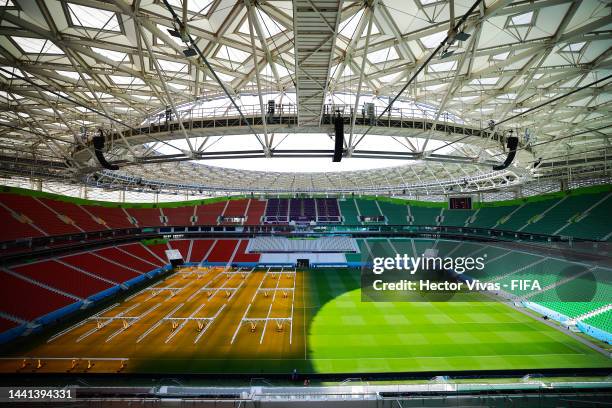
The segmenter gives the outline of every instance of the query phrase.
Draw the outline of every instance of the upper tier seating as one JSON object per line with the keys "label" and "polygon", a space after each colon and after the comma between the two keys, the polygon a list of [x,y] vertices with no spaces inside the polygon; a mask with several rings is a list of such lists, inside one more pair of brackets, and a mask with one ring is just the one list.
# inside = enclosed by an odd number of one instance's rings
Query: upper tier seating
{"label": "upper tier seating", "polygon": [[20,275],[25,276],[49,286],[82,298],[86,298],[92,295],[108,289],[114,285],[104,280],[93,277],[54,260],[48,260],[9,268]]}
{"label": "upper tier seating", "polygon": [[285,224],[289,222],[289,200],[285,199],[273,198],[268,200],[267,206],[265,212],[264,223]]}
{"label": "upper tier seating", "polygon": [[164,225],[161,220],[161,216],[162,214],[158,208],[128,208],[126,210],[132,218],[136,219],[138,227],[153,227],[160,226]]}
{"label": "upper tier seating", "polygon": [[223,212],[227,204],[226,200],[210,204],[198,205],[196,211],[196,216],[197,218],[196,225],[217,225],[219,218]]}
{"label": "upper tier seating", "polygon": [[374,217],[383,215],[380,210],[377,204],[378,202],[377,200],[355,199],[355,202],[359,210],[360,216]]}
{"label": "upper tier seating", "polygon": [[612,194],[608,194],[606,198],[600,202],[593,209],[584,208],[579,216],[573,220],[569,226],[560,231],[561,235],[571,236],[580,238],[601,240],[605,239],[609,240],[612,233],[609,222],[601,222],[609,219],[612,205]]}
{"label": "upper tier seating", "polygon": [[251,199],[247,211],[247,217],[245,225],[262,225],[262,218],[265,212],[267,201],[265,200],[261,200]]}
{"label": "upper tier seating", "polygon": [[445,209],[443,213],[443,220],[439,225],[450,226],[463,227],[474,213],[474,210],[452,209]]}
{"label": "upper tier seating", "polygon": [[441,208],[437,207],[424,207],[420,206],[410,205],[410,213],[413,217],[413,221],[410,225],[423,225],[434,226],[438,224],[436,218],[441,214]]}
{"label": "upper tier seating", "polygon": [[337,223],[341,221],[340,212],[337,199],[333,198],[318,198],[315,200],[317,215],[317,222],[326,223]]}
{"label": "upper tier seating", "polygon": [[306,223],[316,220],[316,210],[315,203],[314,199],[310,199],[291,199],[289,202],[289,217],[290,221],[294,221],[300,223]]}
{"label": "upper tier seating", "polygon": [[407,217],[408,215],[407,209],[407,205],[401,205],[384,201],[380,201],[379,206],[387,220],[387,224],[392,225],[407,225],[408,221]]}
{"label": "upper tier seating", "polygon": [[344,200],[339,200],[339,202],[341,213],[344,219],[344,224],[349,225],[356,225],[361,224],[359,219],[359,215],[354,198],[347,198]]}
{"label": "upper tier seating", "polygon": [[525,204],[513,213],[509,218],[502,221],[497,227],[496,229],[514,231],[518,231],[523,227],[531,220],[549,208],[554,202],[547,201],[529,202]]}
{"label": "upper tier seating", "polygon": [[5,209],[0,203],[0,218],[2,221],[2,226],[0,234],[0,242],[5,241],[9,241],[28,238],[41,237],[46,235],[43,232],[28,222],[25,218],[21,217],[17,214],[17,218],[12,211]]}
{"label": "upper tier seating", "polygon": [[[230,217],[238,218],[245,217],[247,209],[250,200],[246,199],[241,199],[237,200],[229,200],[226,207],[224,212],[222,213],[222,217],[227,218],[232,218]],[[238,223],[230,221],[224,219],[221,224],[236,224]]]}
{"label": "upper tier seating", "polygon": [[80,233],[83,231],[69,223],[68,219],[61,219],[60,216],[48,208],[41,202],[37,198],[28,196],[23,196],[11,194],[0,193],[0,202],[17,214],[22,214],[31,220],[34,224],[48,235],[65,235],[75,233]]}
{"label": "upper tier seating", "polygon": [[482,207],[475,212],[474,221],[468,225],[470,226],[480,228],[491,228],[497,224],[503,219],[511,214],[515,210],[519,207],[515,205],[510,206],[492,206]]}
{"label": "upper tier seating", "polygon": [[92,215],[88,213],[85,209],[79,205],[68,202],[43,198],[39,198],[40,201],[63,216],[70,219],[81,229],[85,231],[98,231],[105,230],[108,228],[103,224],[96,222]]}
{"label": "upper tier seating", "polygon": [[118,229],[133,228],[134,226],[130,221],[126,212],[121,208],[114,207],[92,206],[83,206],[87,211],[104,222],[109,228],[114,229]]}
{"label": "upper tier seating", "polygon": [[195,212],[195,206],[181,206],[183,207],[167,208],[162,208],[161,210],[167,219],[166,225],[171,226],[188,226],[192,225],[192,217]]}
{"label": "upper tier seating", "polygon": [[50,313],[75,302],[76,300],[34,284],[4,272],[0,271],[0,304],[0,312],[26,320],[30,321]]}

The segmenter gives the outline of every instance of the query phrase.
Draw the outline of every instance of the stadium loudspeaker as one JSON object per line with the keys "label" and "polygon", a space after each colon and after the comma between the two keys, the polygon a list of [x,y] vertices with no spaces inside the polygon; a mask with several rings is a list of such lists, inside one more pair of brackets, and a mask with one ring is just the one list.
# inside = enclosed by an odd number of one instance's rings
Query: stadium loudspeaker
{"label": "stadium loudspeaker", "polygon": [[502,170],[508,167],[513,161],[515,157],[518,144],[518,137],[512,136],[507,138],[507,146],[509,150],[508,156],[503,164],[496,166],[493,167],[493,170]]}
{"label": "stadium loudspeaker", "polygon": [[335,145],[333,158],[333,162],[340,162],[342,158],[343,153],[344,133],[344,122],[342,116],[338,114],[334,119],[335,133]]}
{"label": "stadium loudspeaker", "polygon": [[105,158],[102,151],[105,144],[105,137],[100,135],[93,137],[93,142],[95,154],[101,166],[107,169],[112,170],[117,170],[120,168],[116,165],[111,165]]}

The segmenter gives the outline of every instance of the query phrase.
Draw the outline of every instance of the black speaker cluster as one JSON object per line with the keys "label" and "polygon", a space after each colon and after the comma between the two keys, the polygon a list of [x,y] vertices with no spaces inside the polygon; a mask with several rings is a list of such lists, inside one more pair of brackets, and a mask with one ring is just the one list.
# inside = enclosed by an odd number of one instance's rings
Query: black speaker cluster
{"label": "black speaker cluster", "polygon": [[103,150],[105,145],[105,138],[102,134],[94,136],[92,139],[94,148],[95,155],[99,162],[102,167],[109,170],[118,170],[119,168],[117,165],[111,164],[107,161],[103,154]]}
{"label": "black speaker cluster", "polygon": [[340,162],[342,158],[343,154],[344,134],[344,121],[342,116],[338,113],[334,118],[335,138],[335,145],[334,149],[333,162]]}
{"label": "black speaker cluster", "polygon": [[518,137],[514,136],[507,137],[507,147],[509,150],[508,156],[503,164],[493,167],[493,170],[502,170],[507,168],[513,161],[515,157],[518,144]]}

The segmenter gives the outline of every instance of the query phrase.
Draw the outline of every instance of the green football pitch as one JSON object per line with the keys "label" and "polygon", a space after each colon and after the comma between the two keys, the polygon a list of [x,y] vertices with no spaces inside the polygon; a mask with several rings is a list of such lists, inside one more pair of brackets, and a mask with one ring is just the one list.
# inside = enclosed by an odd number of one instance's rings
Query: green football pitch
{"label": "green football pitch", "polygon": [[476,300],[469,302],[409,302],[383,303],[361,302],[359,270],[320,269],[307,271],[304,289],[307,308],[307,360],[312,371],[322,373],[354,373],[484,370],[612,367],[611,360],[564,333],[499,302]]}

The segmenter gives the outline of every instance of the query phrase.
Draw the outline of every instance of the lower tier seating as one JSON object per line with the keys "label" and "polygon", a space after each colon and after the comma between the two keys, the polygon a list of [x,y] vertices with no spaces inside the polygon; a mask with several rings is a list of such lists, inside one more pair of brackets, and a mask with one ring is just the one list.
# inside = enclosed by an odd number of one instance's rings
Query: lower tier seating
{"label": "lower tier seating", "polygon": [[84,273],[80,272],[75,269],[54,260],[50,260],[18,266],[10,269],[20,275],[25,276],[49,286],[82,298],[86,298],[90,296],[108,289],[114,285],[108,281],[96,278]]}
{"label": "lower tier seating", "polygon": [[186,261],[191,262],[199,262],[203,261],[208,253],[215,242],[215,240],[205,239],[194,239],[192,244],[191,257]]}
{"label": "lower tier seating", "polygon": [[90,253],[80,253],[82,254],[70,255],[58,259],[81,270],[100,276],[117,284],[128,281],[140,275],[140,274],[124,267],[105,260]]}
{"label": "lower tier seating", "polygon": [[0,286],[0,312],[26,320],[31,321],[64,307],[75,302],[76,300],[14,276],[0,270],[0,281],[3,283]]}
{"label": "lower tier seating", "polygon": [[208,254],[207,262],[231,262],[238,240],[230,239],[220,239],[216,241],[216,242],[209,255]]}
{"label": "lower tier seating", "polygon": [[608,310],[602,313],[583,320],[584,323],[605,331],[612,334],[612,310]]}

